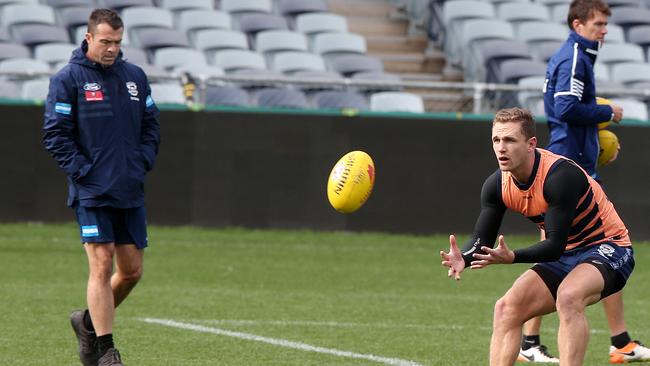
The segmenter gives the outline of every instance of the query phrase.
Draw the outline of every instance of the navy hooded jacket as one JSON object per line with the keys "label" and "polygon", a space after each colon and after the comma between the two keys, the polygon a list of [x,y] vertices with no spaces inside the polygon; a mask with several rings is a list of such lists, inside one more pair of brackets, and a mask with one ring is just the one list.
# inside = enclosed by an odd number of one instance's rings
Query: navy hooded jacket
{"label": "navy hooded jacket", "polygon": [[596,169],[599,152],[598,129],[596,124],[611,120],[613,111],[611,107],[606,105],[597,105],[595,97],[595,82],[593,68],[599,48],[599,42],[588,40],[572,31],[564,44],[551,58],[548,63],[544,90],[544,106],[550,132],[550,142],[546,149],[573,160],[586,170],[588,174],[597,179]]}
{"label": "navy hooded jacket", "polygon": [[106,68],[86,58],[87,44],[85,39],[80,48],[75,49],[68,64],[51,77],[45,112],[43,141],[46,148],[68,176],[69,188],[68,205],[78,204],[84,207],[108,206],[118,208],[140,207],[144,205],[144,186],[145,174],[153,168],[160,140],[158,117],[159,111],[153,101],[147,78],[142,69],[123,60],[121,51],[113,66]]}

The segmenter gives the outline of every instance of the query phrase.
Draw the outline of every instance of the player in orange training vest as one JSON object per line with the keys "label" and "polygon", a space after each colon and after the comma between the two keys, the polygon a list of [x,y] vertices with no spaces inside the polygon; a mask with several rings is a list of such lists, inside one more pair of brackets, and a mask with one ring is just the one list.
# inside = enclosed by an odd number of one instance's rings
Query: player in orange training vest
{"label": "player in orange training vest", "polygon": [[[495,305],[490,353],[490,365],[513,365],[518,355],[524,322],[536,316],[557,311],[560,323],[558,337],[560,363],[564,366],[577,366],[583,363],[589,336],[589,329],[584,308],[622,289],[634,268],[633,252],[627,229],[598,183],[573,161],[538,148],[533,117],[529,111],[517,108],[497,111],[492,128],[492,142],[499,169],[485,180],[481,195],[482,206],[472,237],[461,252],[457,246],[455,237],[450,235],[450,252],[441,251],[442,264],[448,268],[448,276],[458,279],[465,268],[480,269],[492,264],[538,263],[521,275]],[[525,248],[514,250],[509,249],[503,235],[498,236],[498,246],[494,246],[502,219],[508,208],[527,217],[546,232],[546,239]]]}

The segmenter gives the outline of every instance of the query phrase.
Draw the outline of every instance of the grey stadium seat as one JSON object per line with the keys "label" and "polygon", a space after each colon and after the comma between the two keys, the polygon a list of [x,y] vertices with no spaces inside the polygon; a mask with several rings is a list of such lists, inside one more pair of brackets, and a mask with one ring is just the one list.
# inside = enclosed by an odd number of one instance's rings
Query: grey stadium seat
{"label": "grey stadium seat", "polygon": [[533,45],[530,50],[531,51],[531,55],[533,59],[539,61],[548,62],[554,53],[563,45],[564,41],[548,41]]}
{"label": "grey stadium seat", "polygon": [[75,45],[67,43],[49,43],[39,45],[34,48],[34,58],[45,62],[49,64],[55,64],[59,62],[67,61],[71,58],[72,52],[76,47]]}
{"label": "grey stadium seat", "polygon": [[614,24],[610,22],[607,26],[608,33],[605,37],[605,41],[610,44],[613,43],[625,43],[625,34],[624,30],[621,26]]}
{"label": "grey stadium seat", "polygon": [[0,98],[9,98],[16,99],[20,97],[21,90],[17,84],[8,80],[0,79]]}
{"label": "grey stadium seat", "polygon": [[316,108],[321,109],[347,109],[368,110],[369,108],[368,103],[363,95],[358,93],[349,91],[328,90],[314,93],[313,96],[313,101]]}
{"label": "grey stadium seat", "polygon": [[0,25],[0,43],[5,42],[12,42],[12,39],[10,33],[7,29],[6,27]]}
{"label": "grey stadium seat", "polygon": [[72,7],[61,8],[58,12],[59,23],[66,29],[71,37],[76,40],[76,32],[77,28],[79,28],[87,30],[87,24],[89,16],[94,9],[93,7],[70,6]]}
{"label": "grey stadium seat", "polygon": [[123,46],[121,49],[124,59],[133,64],[139,65],[148,64],[150,63],[144,50],[140,48],[131,47],[127,46]]}
{"label": "grey stadium seat", "polygon": [[642,47],[631,43],[617,43],[611,44],[605,43],[600,49],[598,53],[597,62],[601,62],[606,65],[622,62],[644,62],[645,60]]}
{"label": "grey stadium seat", "polygon": [[566,41],[569,31],[566,25],[550,22],[542,22],[535,21],[522,23],[518,27],[516,35],[518,39],[530,44],[538,42],[551,41]]}
{"label": "grey stadium seat", "polygon": [[248,40],[245,34],[239,31],[216,29],[200,30],[196,33],[194,41],[194,47],[204,52],[210,62],[215,59],[214,58],[215,53],[223,50],[232,49],[237,49],[248,50]]}
{"label": "grey stadium seat", "polygon": [[268,13],[272,13],[272,4],[271,0],[221,0],[221,10],[225,11],[229,13],[234,13],[241,14],[255,12]]}
{"label": "grey stadium seat", "polygon": [[635,99],[629,98],[617,98],[612,100],[612,102],[622,107],[623,109],[624,118],[630,119],[636,119],[646,121],[649,119],[648,112],[648,106],[643,102]]}
{"label": "grey stadium seat", "polygon": [[22,25],[15,25],[11,30],[12,38],[17,42],[31,47],[39,44],[48,43],[65,43],[70,41],[68,32],[63,28],[55,25],[39,24],[26,24]]}
{"label": "grey stadium seat", "polygon": [[326,71],[325,61],[319,56],[312,53],[292,51],[287,51],[285,52],[279,52],[274,55],[270,64],[271,65],[271,69],[282,73],[289,74],[299,71]]}
{"label": "grey stadium seat", "polygon": [[552,21],[561,24],[567,24],[567,19],[569,7],[569,3],[559,3],[554,5],[549,6],[549,9]]}
{"label": "grey stadium seat", "polygon": [[42,101],[46,99],[48,94],[49,86],[49,78],[40,78],[38,79],[34,79],[23,82],[21,88],[21,99],[28,99]]}
{"label": "grey stadium seat", "polygon": [[621,63],[615,64],[610,67],[610,80],[621,83],[621,84],[630,85],[637,83],[650,81],[650,64],[644,62],[626,63]]}
{"label": "grey stadium seat", "polygon": [[[650,25],[642,25],[638,26],[631,27],[628,31],[628,39],[630,43],[636,44],[640,46],[647,52],[650,48]],[[650,62],[650,59],[645,60]]]}
{"label": "grey stadium seat", "polygon": [[140,6],[151,7],[155,6],[153,0],[99,0],[100,5],[104,7],[114,9],[120,11],[124,9],[129,7]]}
{"label": "grey stadium seat", "polygon": [[20,44],[8,43],[0,43],[0,60],[8,59],[13,58],[30,58],[31,56],[30,50],[25,46]]}
{"label": "grey stadium seat", "polygon": [[370,110],[380,112],[404,112],[421,113],[425,111],[423,102],[420,96],[411,93],[399,92],[378,92],[380,93],[375,93],[370,96]]}
{"label": "grey stadium seat", "polygon": [[69,7],[89,7],[96,8],[97,6],[95,0],[46,0],[45,3],[53,8],[57,9],[61,9]]}
{"label": "grey stadium seat", "polygon": [[185,99],[184,94],[182,86],[176,83],[150,83],[151,90],[151,94],[153,99],[156,103],[166,104],[164,103],[181,104],[185,104]]}
{"label": "grey stadium seat", "polygon": [[1,13],[0,21],[5,27],[10,28],[14,25],[19,24],[48,24],[52,25],[56,23],[56,20],[54,12],[52,8],[46,5],[25,5],[19,4],[15,5],[13,4],[4,6]]}
{"label": "grey stadium seat", "polygon": [[137,28],[146,27],[153,27],[168,28],[170,29],[174,27],[173,15],[169,10],[153,7],[136,6],[124,9],[121,13],[121,16],[125,25],[126,29],[130,31]]}
{"label": "grey stadium seat", "polygon": [[621,6],[612,9],[612,14],[609,18],[609,23],[614,23],[622,27],[626,31],[630,28],[634,26],[641,25],[650,25],[650,9],[646,9],[638,7],[626,6]]}
{"label": "grey stadium seat", "polygon": [[[298,84],[293,86],[296,88],[308,92],[316,91],[340,89],[344,88],[344,78],[338,73],[331,71],[309,70],[300,70],[292,73],[291,75],[296,78],[303,80],[309,79],[318,80],[324,80],[323,84],[317,81],[304,84]],[[336,82],[339,84],[332,84],[328,82]]]}
{"label": "grey stadium seat", "polygon": [[205,104],[215,106],[225,106],[242,107],[251,106],[249,95],[244,89],[233,86],[207,86],[205,94]]}
{"label": "grey stadium seat", "polygon": [[314,36],[312,51],[325,56],[334,55],[348,54],[350,53],[363,54],[367,52],[366,40],[362,35],[351,33],[321,33]]}
{"label": "grey stadium seat", "polygon": [[285,88],[265,88],[256,92],[254,96],[256,103],[259,107],[281,108],[294,109],[305,109],[309,108],[309,104],[303,92],[297,90]]}
{"label": "grey stadium seat", "polygon": [[270,30],[257,33],[255,37],[255,43],[254,48],[256,51],[266,55],[270,55],[277,52],[284,51],[307,51],[307,38],[303,34],[296,32],[284,30]]}
{"label": "grey stadium seat", "polygon": [[255,13],[251,14],[246,14],[238,17],[235,26],[236,29],[248,34],[253,35],[260,31],[271,30],[288,30],[289,28],[287,21],[284,17],[274,14]]}
{"label": "grey stadium seat", "polygon": [[345,76],[351,76],[357,73],[364,72],[383,72],[383,64],[381,60],[375,57],[364,55],[343,55],[338,57],[337,57],[331,61],[331,69]]}
{"label": "grey stadium seat", "polygon": [[373,85],[365,85],[363,86],[355,85],[354,90],[367,94],[367,93],[383,91],[401,91],[402,87],[399,85],[402,80],[399,75],[375,71],[370,71],[368,72],[359,72],[352,75],[352,79],[356,81],[363,82],[370,81]]}
{"label": "grey stadium seat", "polygon": [[518,83],[519,79],[532,76],[543,76],[546,72],[546,64],[543,62],[525,59],[511,59],[511,60],[502,61],[500,69],[500,76],[497,81],[501,83]]}
{"label": "grey stadium seat", "polygon": [[167,9],[173,12],[177,12],[190,9],[197,9],[214,10],[214,4],[213,0],[162,0],[160,4],[162,8]]}
{"label": "grey stadium seat", "polygon": [[465,81],[481,82],[494,81],[495,75],[499,75],[500,63],[508,59],[525,58],[530,58],[530,50],[525,42],[518,40],[487,40],[479,44],[471,50],[473,57],[465,57],[464,77]]}
{"label": "grey stadium seat", "polygon": [[266,70],[266,64],[263,56],[260,54],[250,50],[222,50],[214,54],[213,64],[221,68],[228,73],[234,71],[243,69],[248,70],[252,69],[261,70]]}
{"label": "grey stadium seat", "polygon": [[153,64],[161,67],[165,69],[171,69],[175,67],[186,65],[191,66],[195,65],[198,66],[203,66],[207,65],[207,61],[205,55],[198,50],[179,47],[164,47],[154,51],[153,56]]}
{"label": "grey stadium seat", "polygon": [[133,43],[138,46],[146,50],[151,50],[164,47],[189,47],[189,43],[185,34],[172,29],[156,28],[145,28],[137,30],[134,36]]}
{"label": "grey stadium seat", "polygon": [[504,21],[491,19],[474,19],[464,22],[462,27],[460,44],[456,46],[455,56],[460,58],[455,62],[457,63],[464,59],[467,51],[475,47],[477,42],[493,39],[514,39],[514,31],[512,25],[509,23]]}
{"label": "grey stadium seat", "polygon": [[534,3],[506,2],[497,6],[497,18],[508,21],[514,24],[526,21],[549,21],[550,19],[549,13],[547,9],[544,5]]}
{"label": "grey stadium seat", "polygon": [[492,19],[496,17],[494,6],[490,2],[467,0],[457,0],[453,1],[446,1],[443,6],[443,23],[445,28],[444,45],[444,51],[447,56],[448,61],[453,64],[459,64],[461,61],[462,36],[461,34],[464,24],[468,21],[476,19]]}
{"label": "grey stadium seat", "polygon": [[12,73],[28,75],[35,74],[48,73],[51,71],[50,66],[46,63],[42,61],[28,58],[13,58],[0,61],[0,72],[7,73]]}
{"label": "grey stadium seat", "polygon": [[327,12],[327,5],[325,0],[277,0],[277,6],[280,13],[285,16],[296,16],[300,14],[306,13],[319,12]]}
{"label": "grey stadium seat", "polygon": [[326,32],[337,32],[348,33],[348,27],[346,18],[338,14],[326,13],[307,13],[298,15],[295,20],[295,29],[300,32],[309,35]]}
{"label": "grey stadium seat", "polygon": [[232,20],[229,14],[221,11],[212,11],[191,9],[184,11],[178,14],[177,19],[177,25],[178,29],[189,34],[191,38],[196,31],[208,29],[231,29],[232,25]]}

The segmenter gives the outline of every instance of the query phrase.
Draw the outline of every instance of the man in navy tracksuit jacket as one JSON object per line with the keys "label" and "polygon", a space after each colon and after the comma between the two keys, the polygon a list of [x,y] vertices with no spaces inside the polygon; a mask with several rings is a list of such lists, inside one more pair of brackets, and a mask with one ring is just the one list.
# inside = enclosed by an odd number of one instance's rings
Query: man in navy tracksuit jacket
{"label": "man in navy tracksuit jacket", "polygon": [[601,39],[587,38],[572,29],[566,42],[551,58],[548,64],[544,89],[544,105],[550,131],[550,141],[547,149],[553,152],[567,157],[575,161],[595,179],[597,179],[596,166],[599,154],[598,131],[597,123],[612,120],[619,122],[623,111],[616,111],[621,107],[596,104],[595,82],[593,68]]}
{"label": "man in navy tracksuit jacket", "polygon": [[[80,48],[74,51],[69,63],[51,78],[44,123],[44,145],[67,175],[69,186],[68,204],[75,210],[90,269],[87,292],[88,310],[73,311],[70,320],[78,340],[80,361],[87,366],[105,365],[122,366],[121,358],[113,343],[112,330],[115,307],[127,297],[142,275],[143,250],[147,245],[144,193],[145,174],[153,168],[160,140],[158,117],[159,112],[152,98],[146,75],[140,68],[123,60],[120,45],[124,29],[122,21],[114,10],[97,9],[89,17],[88,32]],[[112,270],[114,256],[116,260],[116,272]]]}
{"label": "man in navy tracksuit jacket", "polygon": [[[612,14],[603,0],[573,0],[570,6],[567,19],[568,25],[571,30],[567,40],[549,60],[544,88],[544,105],[550,131],[550,141],[547,149],[555,153],[566,156],[579,164],[594,179],[599,180],[596,170],[599,152],[598,131],[597,123],[608,121],[620,122],[623,114],[622,107],[615,105],[600,105],[596,103],[595,81],[593,68],[601,44],[605,39],[608,17]],[[650,360],[650,349],[631,339],[626,330],[623,307],[622,290],[604,299],[603,303],[611,334],[610,363],[617,363]],[[560,362],[556,359],[550,361],[548,355],[541,355],[534,350],[539,349],[545,350],[539,339],[540,318],[535,318],[526,324],[519,358],[523,360]]]}

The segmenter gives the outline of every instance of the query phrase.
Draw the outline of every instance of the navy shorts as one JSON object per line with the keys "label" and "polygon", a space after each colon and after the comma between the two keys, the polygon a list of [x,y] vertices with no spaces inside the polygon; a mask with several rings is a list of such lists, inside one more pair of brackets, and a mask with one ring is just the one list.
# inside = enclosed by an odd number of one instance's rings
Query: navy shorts
{"label": "navy shorts", "polygon": [[125,209],[109,207],[83,207],[76,205],[72,207],[75,211],[80,230],[81,239],[82,243],[115,243],[116,245],[125,244],[135,244],[138,249],[144,249],[147,245],[147,235],[146,228],[145,207],[129,208]]}
{"label": "navy shorts", "polygon": [[557,291],[560,284],[568,274],[571,271],[578,265],[582,263],[588,263],[596,267],[601,273],[604,279],[604,288],[601,294],[601,299],[619,291],[624,287],[634,268],[635,264],[632,246],[622,247],[609,243],[604,243],[576,249],[566,252],[558,261],[535,264],[531,269],[537,273],[546,284],[554,298],[557,299]]}

